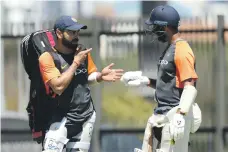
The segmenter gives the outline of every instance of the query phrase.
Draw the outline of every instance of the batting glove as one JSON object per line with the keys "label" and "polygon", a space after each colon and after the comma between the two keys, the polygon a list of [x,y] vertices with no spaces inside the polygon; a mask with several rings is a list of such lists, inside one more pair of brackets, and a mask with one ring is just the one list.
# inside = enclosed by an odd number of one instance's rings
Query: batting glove
{"label": "batting glove", "polygon": [[145,76],[142,76],[142,71],[131,71],[124,73],[125,74],[121,77],[121,81],[127,86],[139,86],[148,85],[150,82],[149,78]]}
{"label": "batting glove", "polygon": [[170,123],[170,128],[171,140],[172,138],[175,142],[176,141],[180,139],[183,138],[184,134],[184,130],[185,122],[184,116],[181,114],[178,113],[174,114],[173,118]]}

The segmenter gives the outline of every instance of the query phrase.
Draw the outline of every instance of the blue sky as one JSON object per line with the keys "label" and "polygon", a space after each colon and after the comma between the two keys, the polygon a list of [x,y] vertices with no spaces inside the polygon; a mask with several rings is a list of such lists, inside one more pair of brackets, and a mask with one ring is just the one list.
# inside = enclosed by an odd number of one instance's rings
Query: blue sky
{"label": "blue sky", "polygon": [[140,1],[118,1],[114,3],[114,9],[118,16],[126,15],[127,16],[139,16],[141,9],[141,5]]}
{"label": "blue sky", "polygon": [[[217,14],[220,12],[227,12],[226,9],[222,8],[223,7],[228,7],[228,1],[215,1],[209,0],[199,1],[195,0],[189,1],[177,1],[171,0],[167,2],[167,3],[175,8],[179,13],[181,17],[201,16],[205,16],[205,13],[210,14]],[[113,3],[113,6],[117,16],[120,17],[122,16],[127,17],[139,17],[141,9],[141,2],[139,1],[110,1],[108,2]],[[209,5],[211,10],[209,10],[208,11]]]}
{"label": "blue sky", "polygon": [[185,16],[191,16],[192,14],[192,10],[193,12],[192,8],[191,8],[187,5],[183,5],[183,3],[181,3],[178,1],[171,1],[167,3],[172,6],[178,11],[180,15]]}

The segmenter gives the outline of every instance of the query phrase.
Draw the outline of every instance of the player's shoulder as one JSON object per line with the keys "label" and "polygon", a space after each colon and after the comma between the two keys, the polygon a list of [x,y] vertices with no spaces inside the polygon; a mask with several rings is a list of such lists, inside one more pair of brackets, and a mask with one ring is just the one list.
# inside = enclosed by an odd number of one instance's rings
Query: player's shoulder
{"label": "player's shoulder", "polygon": [[187,54],[192,54],[193,56],[193,52],[192,49],[189,44],[186,40],[181,40],[177,42],[176,43],[176,48],[175,46],[176,54],[182,55]]}
{"label": "player's shoulder", "polygon": [[90,52],[89,52],[87,56],[87,60],[90,60],[88,61],[93,60],[93,58]]}
{"label": "player's shoulder", "polygon": [[45,52],[41,54],[39,58],[39,62],[48,62],[53,61],[53,59],[50,53],[49,52]]}
{"label": "player's shoulder", "polygon": [[190,49],[191,51],[191,48],[189,44],[186,40],[180,40],[176,42],[176,49]]}
{"label": "player's shoulder", "polygon": [[91,53],[89,51],[88,56],[91,57],[92,57]]}

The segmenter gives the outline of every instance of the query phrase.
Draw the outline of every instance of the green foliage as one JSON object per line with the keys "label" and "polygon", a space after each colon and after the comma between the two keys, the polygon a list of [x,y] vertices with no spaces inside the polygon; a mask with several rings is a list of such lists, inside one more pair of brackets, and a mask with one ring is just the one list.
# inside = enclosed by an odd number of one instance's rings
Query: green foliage
{"label": "green foliage", "polygon": [[[155,105],[155,102],[149,101],[140,96],[139,91],[138,89],[133,89],[129,87],[124,86],[122,83],[118,82],[116,83],[104,83],[102,91],[102,123],[106,125],[110,125],[113,127],[130,127],[132,128],[145,127],[147,120],[152,113]],[[116,65],[112,68],[121,68],[125,70],[125,72],[127,71],[134,70],[138,70],[138,57],[137,53],[129,53],[127,57],[128,58],[117,59],[119,58],[110,58],[106,60],[103,60],[102,63],[103,67],[113,62]]]}
{"label": "green foliage", "polygon": [[131,128],[145,127],[148,117],[151,115],[154,108],[154,104],[151,102],[144,99],[138,95],[137,94],[136,90],[131,90],[124,86],[122,86],[117,84],[115,85],[106,86],[103,90],[102,111],[102,120],[103,124],[108,124],[113,126],[111,127],[133,127]]}

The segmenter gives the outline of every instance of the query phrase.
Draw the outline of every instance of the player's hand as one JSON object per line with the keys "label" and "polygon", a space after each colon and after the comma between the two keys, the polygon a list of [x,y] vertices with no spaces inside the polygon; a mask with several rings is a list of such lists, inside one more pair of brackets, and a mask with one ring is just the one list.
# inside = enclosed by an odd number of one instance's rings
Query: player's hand
{"label": "player's hand", "polygon": [[80,65],[83,61],[84,63],[84,61],[87,57],[88,53],[92,50],[92,48],[81,51],[80,48],[77,48],[77,50],[74,57],[74,62],[78,65]]}
{"label": "player's hand", "polygon": [[125,70],[121,69],[112,69],[112,68],[114,65],[114,63],[111,63],[111,64],[107,66],[101,71],[102,79],[103,81],[114,82],[118,80],[120,80],[121,76],[123,75],[123,71]]}
{"label": "player's hand", "polygon": [[121,81],[127,86],[139,86],[148,85],[150,82],[149,78],[145,76],[142,76],[142,71],[131,71],[124,73],[125,74],[121,77]]}
{"label": "player's hand", "polygon": [[183,139],[184,133],[185,120],[183,115],[178,113],[175,113],[172,120],[171,119],[170,126],[170,131],[171,139],[173,139],[175,141],[180,140],[182,137]]}

